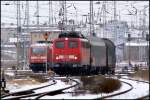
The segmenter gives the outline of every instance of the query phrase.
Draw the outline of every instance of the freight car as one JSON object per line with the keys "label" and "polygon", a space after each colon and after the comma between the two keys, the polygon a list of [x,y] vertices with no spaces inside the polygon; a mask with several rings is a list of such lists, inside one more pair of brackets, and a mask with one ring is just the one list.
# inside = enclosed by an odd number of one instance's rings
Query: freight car
{"label": "freight car", "polygon": [[81,34],[76,32],[69,32],[67,33],[61,33],[58,38],[53,41],[53,54],[52,61],[53,59],[53,64],[51,68],[53,70],[58,74],[62,75],[66,75],[87,74],[96,74],[100,73],[102,74],[109,73],[114,74],[116,58],[115,53],[115,45],[109,40],[96,37],[85,37]]}
{"label": "freight car", "polygon": [[38,41],[35,43],[31,44],[30,48],[29,49],[29,66],[32,71],[36,73],[37,72],[46,72],[44,71],[49,70],[49,66],[51,66],[52,62],[52,55],[51,57],[52,53],[52,43],[49,41]]}

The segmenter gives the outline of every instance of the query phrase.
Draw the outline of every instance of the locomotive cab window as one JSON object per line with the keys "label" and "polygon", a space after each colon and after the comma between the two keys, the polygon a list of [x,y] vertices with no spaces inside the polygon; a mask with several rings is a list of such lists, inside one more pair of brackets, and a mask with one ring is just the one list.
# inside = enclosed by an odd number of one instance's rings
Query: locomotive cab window
{"label": "locomotive cab window", "polygon": [[46,53],[46,49],[44,48],[32,48],[32,53],[37,54],[41,54]]}
{"label": "locomotive cab window", "polygon": [[77,48],[78,46],[78,42],[76,41],[69,41],[69,48]]}
{"label": "locomotive cab window", "polygon": [[55,43],[55,47],[58,48],[64,48],[65,44],[63,41],[58,41]]}

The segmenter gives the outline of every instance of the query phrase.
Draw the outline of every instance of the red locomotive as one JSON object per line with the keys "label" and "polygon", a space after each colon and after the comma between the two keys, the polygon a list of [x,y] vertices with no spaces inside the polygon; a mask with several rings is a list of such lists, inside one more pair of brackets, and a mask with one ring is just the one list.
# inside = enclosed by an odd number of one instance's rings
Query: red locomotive
{"label": "red locomotive", "polygon": [[115,47],[113,43],[109,40],[107,39],[103,39],[96,37],[85,37],[81,34],[76,32],[69,32],[71,33],[65,32],[67,33],[61,33],[58,38],[53,41],[52,60],[53,63],[51,69],[55,71],[57,74],[64,75],[89,74],[95,74],[102,73],[100,74],[110,73],[114,73],[116,59],[115,52]]}
{"label": "red locomotive", "polygon": [[52,59],[52,55],[51,57],[52,53],[52,44],[53,43],[49,42],[45,41],[47,42],[39,41],[38,42],[31,45],[29,49],[29,66],[33,72],[41,72],[39,71],[45,72],[46,70],[46,66],[48,71],[49,67],[50,65],[51,67],[52,61],[51,63]]}

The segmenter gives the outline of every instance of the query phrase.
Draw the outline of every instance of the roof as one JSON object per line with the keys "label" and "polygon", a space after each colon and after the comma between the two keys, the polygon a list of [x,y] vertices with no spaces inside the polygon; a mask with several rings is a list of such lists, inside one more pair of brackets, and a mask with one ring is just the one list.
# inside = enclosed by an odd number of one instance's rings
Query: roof
{"label": "roof", "polygon": [[52,44],[42,43],[34,43],[36,44],[31,44],[31,47],[35,47],[40,46],[38,47],[50,46]]}
{"label": "roof", "polygon": [[149,44],[150,43],[143,42],[142,44],[141,42],[137,43],[132,43],[134,42],[128,43],[129,42],[125,43],[126,46],[130,46],[128,45],[133,46],[148,46]]}

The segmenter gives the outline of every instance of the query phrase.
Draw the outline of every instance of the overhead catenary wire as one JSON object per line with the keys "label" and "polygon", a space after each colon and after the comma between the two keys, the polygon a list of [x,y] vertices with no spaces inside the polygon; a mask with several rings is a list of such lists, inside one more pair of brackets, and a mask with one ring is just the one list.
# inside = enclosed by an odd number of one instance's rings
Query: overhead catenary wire
{"label": "overhead catenary wire", "polygon": [[[129,5],[130,8],[131,4],[132,3],[132,6],[134,6],[139,10],[143,9],[142,6],[143,8],[142,4],[141,7],[140,5],[140,2],[136,1],[138,2],[133,2],[134,3],[131,2],[116,2],[119,4],[116,4],[120,6],[124,6],[126,5],[124,4]],[[48,4],[48,1],[41,1],[43,2],[39,1],[39,5],[42,5],[38,8],[41,10],[44,10],[47,11],[45,10],[49,7],[44,5],[45,4],[49,5]],[[10,2],[5,2],[3,0],[2,4],[5,4],[6,3],[6,5],[1,5],[3,6],[7,6],[9,7],[9,4],[11,5],[12,5],[16,5],[16,1],[14,4],[13,2],[15,1]],[[85,9],[79,10],[77,8],[78,13],[78,17],[79,15],[81,17],[84,12],[86,14],[85,10],[87,9],[83,10]],[[33,3],[35,1],[28,1],[31,3],[30,8],[31,10],[33,7],[33,11],[35,7],[36,9],[36,4],[35,6],[33,5],[37,2]],[[24,7],[23,7],[23,10],[21,6],[22,11],[21,9],[21,13],[23,13],[25,8],[25,3],[25,1],[19,1],[22,3],[20,4],[24,6]],[[53,9],[54,15],[57,16],[58,12],[58,10],[57,9],[59,8],[54,8],[56,9]],[[69,4],[70,6],[71,4],[72,6],[72,2],[68,2],[66,3],[68,8]],[[71,12],[70,14],[68,13],[69,11],[71,10],[67,9],[67,13],[68,15],[69,17],[70,15],[71,14],[71,17],[72,15],[72,14]],[[44,15],[44,14],[38,17],[43,17],[43,18],[40,19],[42,19],[45,17],[48,17]],[[31,17],[33,17],[33,12],[29,12]],[[81,4],[85,5],[89,2],[83,2]],[[80,2],[74,2],[73,4],[80,4]],[[58,2],[55,3],[51,5],[55,6],[56,3],[58,6]],[[112,2],[110,1],[108,1],[108,4],[112,4]],[[106,10],[110,13],[113,13],[109,10],[111,9]],[[146,13],[148,13],[148,9],[146,7]],[[108,8],[113,7],[111,5],[107,5],[110,6]],[[2,10],[3,12],[1,12],[5,14],[5,10],[4,12],[3,9]],[[122,12],[122,10],[121,11],[121,15],[124,15]],[[31,18],[31,20],[33,20],[36,18]],[[138,4],[138,8],[137,8],[136,4]],[[75,7],[80,7],[78,5]],[[127,8],[123,8],[121,9],[126,9]],[[10,13],[13,13],[11,10]],[[126,16],[128,15],[125,15],[126,18],[128,18]],[[109,16],[108,16],[109,18],[112,14]],[[11,18],[13,16],[12,14]],[[145,17],[148,18],[148,17],[149,16]],[[49,19],[47,18],[46,18],[47,20]],[[140,7],[140,8],[139,9],[139,5]],[[7,4],[8,3],[9,3],[8,5]],[[11,7],[13,6],[10,6]]]}

